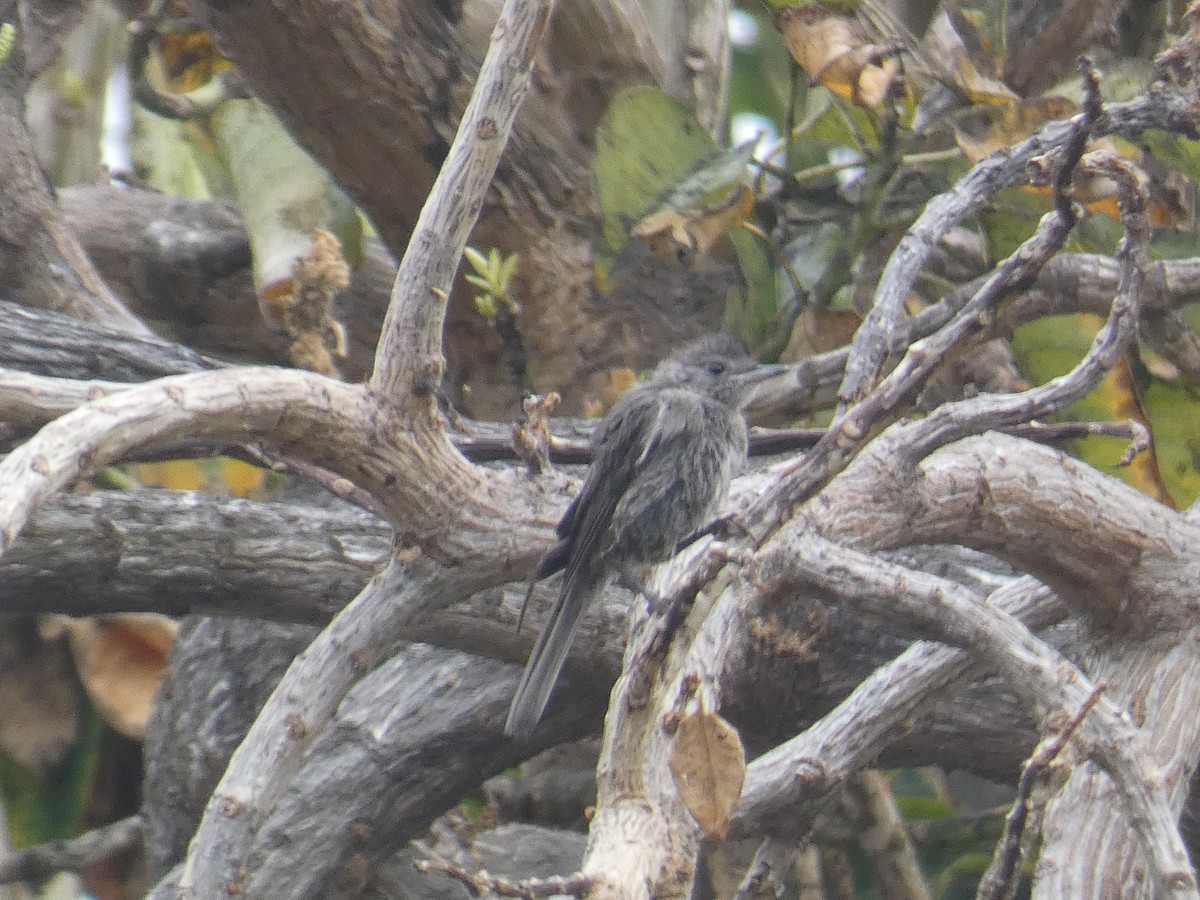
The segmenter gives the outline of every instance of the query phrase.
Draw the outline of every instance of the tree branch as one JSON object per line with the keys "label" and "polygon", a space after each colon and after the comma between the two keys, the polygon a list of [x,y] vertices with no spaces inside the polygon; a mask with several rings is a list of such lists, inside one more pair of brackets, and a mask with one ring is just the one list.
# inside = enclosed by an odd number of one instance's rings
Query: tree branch
{"label": "tree branch", "polygon": [[[864,392],[867,381],[874,378],[894,341],[892,333],[900,316],[904,300],[932,252],[951,225],[978,210],[999,191],[1026,181],[1030,161],[1063,145],[1076,125],[1075,121],[1050,123],[1025,141],[981,161],[948,192],[932,199],[892,254],[877,287],[870,315],[856,336],[840,394],[843,400],[855,399]],[[1158,89],[1127,103],[1107,105],[1095,128],[1095,133],[1127,136],[1151,127],[1161,127],[1173,133],[1196,138],[1200,133],[1196,114],[1180,93]]]}
{"label": "tree branch", "polygon": [[418,218],[396,277],[378,346],[370,387],[384,396],[398,397],[410,393],[429,395],[442,373],[442,329],[453,276],[512,128],[516,113],[528,87],[531,67],[553,8],[553,0],[507,0],[497,23],[479,77],[448,154]]}
{"label": "tree branch", "polygon": [[[1093,685],[1086,675],[1008,616],[977,601],[971,593],[948,581],[889,564],[831,543],[800,524],[786,527],[756,559],[756,575],[760,588],[771,595],[798,581],[819,586],[880,614],[891,615],[902,609],[907,620],[921,623],[942,641],[966,647],[997,670],[1040,716],[1065,723],[1092,699]],[[1176,812],[1155,771],[1142,733],[1116,705],[1102,697],[1081,725],[1076,737],[1084,751],[1111,775],[1148,861],[1157,896],[1200,897],[1191,865],[1176,824]]]}
{"label": "tree branch", "polygon": [[6,188],[0,198],[0,269],[7,291],[27,306],[54,309],[84,320],[102,323],[135,335],[149,337],[151,331],[125,308],[102,280],[66,223],[37,162],[22,113],[23,85],[15,72],[15,60],[0,70],[0,171],[5,172]]}
{"label": "tree branch", "polygon": [[[807,837],[818,816],[852,774],[872,764],[907,721],[913,718],[933,695],[962,679],[975,662],[967,652],[924,640],[914,644],[894,660],[878,668],[832,711],[798,736],[770,750],[750,764],[740,803],[733,819],[731,834],[744,835],[760,828],[799,840]],[[1061,618],[1064,611],[1048,589],[1027,577],[995,592],[988,602],[1032,627],[1044,627]]]}
{"label": "tree branch", "polygon": [[[908,428],[909,443],[904,451],[909,461],[914,463],[939,447],[987,429],[1007,426],[1056,413],[1090,393],[1116,364],[1136,335],[1146,268],[1150,235],[1148,178],[1134,167],[1107,153],[1095,153],[1088,161],[1084,169],[1099,173],[1115,181],[1118,187],[1126,234],[1118,254],[1121,276],[1108,320],[1084,358],[1070,373],[1018,394],[1008,395],[987,395],[941,406],[924,420]],[[872,403],[873,396],[862,405]]]}
{"label": "tree branch", "polygon": [[134,815],[93,830],[75,838],[36,845],[11,854],[0,860],[0,884],[19,882],[36,885],[60,872],[79,872],[90,866],[122,853],[136,849],[143,839],[144,825],[141,816]]}
{"label": "tree branch", "polygon": [[[8,550],[34,510],[48,497],[83,476],[147,444],[202,433],[221,436],[239,436],[254,432],[268,433],[281,444],[307,439],[314,428],[340,435],[339,445],[327,461],[338,467],[347,459],[366,460],[361,447],[371,441],[364,432],[369,428],[362,390],[310,374],[288,370],[251,369],[201,373],[167,378],[92,401],[54,421],[0,462],[0,480],[7,488],[0,497],[0,553]],[[361,478],[362,468],[351,473]]]}

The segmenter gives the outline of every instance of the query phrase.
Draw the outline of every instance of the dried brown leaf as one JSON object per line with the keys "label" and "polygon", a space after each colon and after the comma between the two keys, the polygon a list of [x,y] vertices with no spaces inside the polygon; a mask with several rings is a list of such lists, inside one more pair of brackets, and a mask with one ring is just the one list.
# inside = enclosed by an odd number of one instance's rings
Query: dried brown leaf
{"label": "dried brown leaf", "polygon": [[144,736],[153,700],[171,644],[178,629],[177,623],[167,617],[151,614],[124,614],[115,616],[74,619],[61,617],[81,681],[100,714],[114,729],[131,738],[140,739]]}
{"label": "dried brown leaf", "polygon": [[774,19],[794,60],[809,76],[811,80],[860,105],[871,108],[879,105],[889,94],[892,82],[899,76],[899,66],[895,58],[887,58],[893,51],[871,43],[864,29],[854,18],[818,4],[812,4],[802,7],[787,6],[779,10]]}
{"label": "dried brown leaf", "polygon": [[669,209],[656,211],[645,217],[634,228],[632,234],[643,241],[656,253],[665,259],[689,264],[707,255],[712,245],[723,235],[749,218],[754,210],[755,196],[748,186],[739,184],[717,202],[700,209],[678,211]]}
{"label": "dried brown leaf", "polygon": [[740,798],[746,770],[744,749],[737,731],[718,715],[702,712],[686,716],[680,721],[674,739],[669,767],[681,799],[697,823],[708,837],[718,840],[723,839],[729,828],[731,816]]}

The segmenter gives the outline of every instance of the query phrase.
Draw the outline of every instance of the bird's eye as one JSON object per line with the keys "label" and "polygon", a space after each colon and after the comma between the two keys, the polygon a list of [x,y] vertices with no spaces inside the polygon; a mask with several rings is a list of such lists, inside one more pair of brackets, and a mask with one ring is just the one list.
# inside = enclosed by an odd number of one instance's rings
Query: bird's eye
{"label": "bird's eye", "polygon": [[706,366],[708,373],[714,376],[719,376],[725,373],[726,367],[724,362],[718,360],[714,360],[707,363]]}

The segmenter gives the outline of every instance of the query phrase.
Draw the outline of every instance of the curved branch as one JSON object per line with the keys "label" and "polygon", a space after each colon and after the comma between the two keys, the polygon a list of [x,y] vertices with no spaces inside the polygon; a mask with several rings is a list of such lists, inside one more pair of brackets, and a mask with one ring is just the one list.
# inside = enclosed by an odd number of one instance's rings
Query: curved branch
{"label": "curved branch", "polygon": [[0,885],[22,882],[33,884],[45,881],[64,871],[80,872],[96,864],[136,849],[144,839],[145,826],[141,816],[134,815],[87,832],[73,839],[54,841],[28,847],[20,851],[9,854],[0,862]]}
{"label": "curved branch", "polygon": [[904,451],[910,461],[915,462],[937,448],[972,434],[1052,415],[1081,399],[1098,386],[1106,373],[1114,367],[1136,335],[1148,262],[1148,247],[1150,235],[1149,206],[1149,178],[1133,166],[1109,154],[1093,154],[1085,169],[1102,173],[1118,183],[1126,234],[1119,252],[1120,279],[1107,321],[1086,355],[1072,371],[1045,384],[1017,394],[988,395],[943,405],[924,420],[908,427],[908,442]]}
{"label": "curved branch", "polygon": [[[905,724],[931,696],[965,675],[974,662],[967,652],[924,640],[914,644],[893,661],[876,669],[837,707],[810,728],[759,757],[748,768],[744,790],[732,824],[735,835],[759,828],[782,831],[792,839],[804,837],[826,804],[837,796],[837,789],[854,773],[872,764]],[[1046,626],[1064,613],[1047,588],[1026,577],[994,592],[988,602],[1032,627]]]}
{"label": "curved branch", "polygon": [[[281,446],[304,443],[331,468],[341,468],[347,460],[364,461],[374,454],[365,451],[372,428],[364,390],[295,370],[247,369],[198,373],[166,378],[95,400],[55,420],[0,463],[0,482],[6,486],[0,497],[0,554],[8,550],[34,510],[48,497],[83,476],[145,445],[199,434],[233,437],[264,434]],[[322,449],[314,434],[323,431],[335,436]],[[371,469],[364,465],[350,474],[358,478]]]}
{"label": "curved branch", "polygon": [[[1057,209],[1044,215],[1033,235],[996,267],[951,319],[937,331],[909,346],[901,362],[862,400],[838,415],[812,452],[783,469],[778,480],[745,515],[759,543],[768,532],[786,520],[797,507],[812,497],[851,462],[855,455],[889,422],[895,421],[951,350],[960,347],[965,340],[980,333],[995,308],[1011,290],[1028,281],[1063,246],[1076,218]],[[846,381],[866,375],[853,373],[856,357],[867,358],[852,347],[847,358]],[[880,337],[866,321],[860,331],[890,344],[896,337],[889,329],[884,329]]]}
{"label": "curved branch", "polygon": [[397,613],[396,606],[411,613],[435,596],[440,599],[446,586],[427,565],[417,572],[393,561],[344,609],[303,654],[296,658],[240,745],[208,803],[199,829],[194,837],[179,882],[179,892],[198,897],[218,897],[237,888],[244,877],[244,854],[252,837],[299,768],[305,752],[324,729],[350,688],[382,655],[395,650],[396,623],[409,617]]}
{"label": "curved branch", "polygon": [[898,424],[885,432],[823,492],[813,512],[823,534],[869,549],[896,547],[896,543],[953,543],[996,555],[1052,587],[1059,596],[1084,617],[1131,626],[1188,629],[1200,611],[1191,584],[1200,579],[1200,562],[1186,549],[1200,541],[1200,528],[1133,488],[1055,450],[995,433],[968,438],[933,453],[912,470],[899,462],[907,445],[906,427]]}
{"label": "curved branch", "polygon": [[[894,615],[900,609],[909,621],[921,623],[942,641],[969,649],[998,671],[1040,716],[1069,722],[1076,711],[1091,703],[1095,686],[1085,674],[1008,615],[978,602],[972,593],[949,581],[890,564],[832,543],[799,522],[782,530],[755,562],[759,587],[772,593],[798,582],[826,588],[881,615]],[[1158,897],[1200,898],[1192,868],[1176,824],[1177,811],[1157,772],[1146,736],[1115,703],[1102,696],[1082,724],[1076,735],[1087,753],[1112,776],[1148,859]]]}

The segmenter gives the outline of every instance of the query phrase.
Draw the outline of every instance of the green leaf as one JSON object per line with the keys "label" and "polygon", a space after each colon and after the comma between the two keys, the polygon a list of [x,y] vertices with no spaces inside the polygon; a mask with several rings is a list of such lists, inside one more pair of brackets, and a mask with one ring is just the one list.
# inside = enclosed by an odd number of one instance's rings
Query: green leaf
{"label": "green leaf", "polygon": [[498,282],[506,292],[515,272],[521,256],[517,253],[513,253],[504,259],[498,274]]}
{"label": "green leaf", "polygon": [[832,222],[819,222],[814,225],[800,228],[795,238],[786,247],[784,251],[803,287],[821,303],[828,303],[830,291],[844,281],[843,275],[850,269],[847,259],[847,236],[844,228]]}
{"label": "green leaf", "polygon": [[98,715],[89,708],[84,716],[82,732],[78,742],[59,766],[45,777],[38,777],[7,757],[0,756],[0,793],[8,821],[9,838],[17,848],[72,837],[80,831],[84,822],[99,752],[102,727]]}
{"label": "green leaf", "polygon": [[[613,101],[597,129],[594,169],[602,215],[603,250],[611,257],[621,251],[635,225],[649,213],[670,204],[691,205],[717,195],[743,177],[751,151],[750,146],[724,152],[688,110],[657,87],[635,87],[620,94]],[[726,308],[726,320],[752,344],[756,344],[773,318],[777,303],[774,267],[759,241],[735,229],[731,235],[748,289],[746,297]]]}
{"label": "green leaf", "polygon": [[[778,307],[778,284],[774,260],[761,240],[749,232],[739,228],[730,232],[747,290],[743,296],[730,298],[726,305],[723,327],[728,332],[742,335],[756,351],[767,337],[775,320]],[[778,342],[781,348],[787,337]]]}
{"label": "green leaf", "polygon": [[[1181,381],[1166,381],[1154,377],[1136,364],[1133,368],[1137,399],[1150,424],[1162,482],[1180,509],[1190,505],[1200,493],[1200,428],[1200,390]],[[1033,382],[1039,384],[1066,373],[1079,362],[1090,347],[1102,320],[1093,314],[1044,318],[1020,327],[1014,335],[1012,345],[1022,372]],[[1147,486],[1140,483],[1137,467],[1118,468],[1116,464],[1129,442],[1120,439],[1104,437],[1090,437],[1075,443],[1076,455],[1096,468],[1145,491]],[[1112,385],[1105,384],[1070,408],[1065,418],[1086,421],[1120,421],[1129,417],[1123,411],[1128,398],[1113,394]]]}
{"label": "green leaf", "polygon": [[855,104],[839,103],[829,89],[810,90],[807,95],[809,110],[804,122],[797,130],[815,140],[830,146],[853,148],[865,154],[880,148],[875,122],[870,112]]}
{"label": "green leaf", "polygon": [[1142,407],[1150,423],[1154,439],[1154,447],[1162,480],[1178,508],[1185,509],[1191,506],[1200,495],[1200,389],[1180,379],[1168,381],[1153,377],[1143,369],[1137,373],[1136,380]]}
{"label": "green leaf", "polygon": [[486,257],[476,249],[470,246],[464,247],[464,255],[468,262],[475,271],[481,275],[486,275],[488,270],[488,262]]}
{"label": "green leaf", "polygon": [[6,61],[15,43],[16,37],[16,29],[12,23],[8,22],[4,22],[0,27],[0,64]]}
{"label": "green leaf", "polygon": [[1160,130],[1148,130],[1141,135],[1139,142],[1157,159],[1171,166],[1194,181],[1200,181],[1200,143],[1187,137],[1174,135]]}
{"label": "green leaf", "polygon": [[476,310],[489,321],[493,320],[497,314],[497,308],[494,296],[490,294],[476,296],[475,301]]}
{"label": "green leaf", "polygon": [[623,92],[615,98],[597,129],[594,168],[603,216],[602,232],[607,250],[614,255],[622,248],[634,225],[656,206],[659,199],[704,161],[720,155],[720,150],[691,112],[658,88],[636,87]]}

